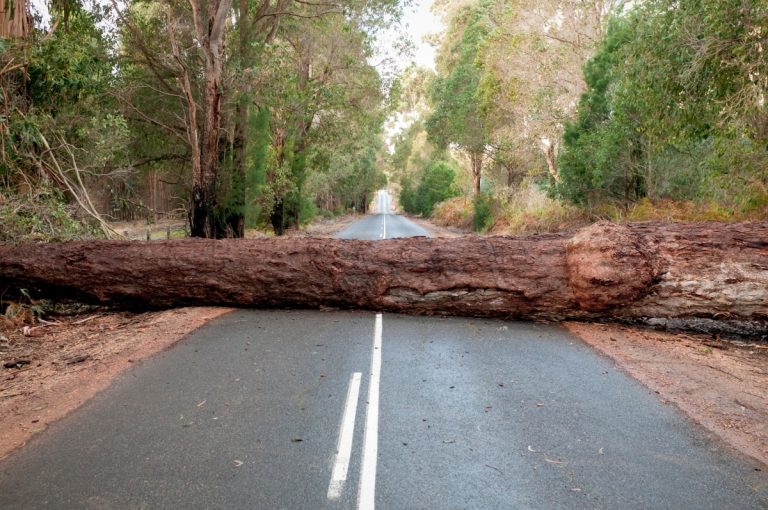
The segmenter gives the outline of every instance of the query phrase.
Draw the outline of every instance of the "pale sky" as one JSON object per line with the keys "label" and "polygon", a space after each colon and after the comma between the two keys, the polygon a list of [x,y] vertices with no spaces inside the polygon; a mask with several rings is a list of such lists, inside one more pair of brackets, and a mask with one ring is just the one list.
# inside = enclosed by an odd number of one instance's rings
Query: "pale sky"
{"label": "pale sky", "polygon": [[411,36],[415,45],[415,49],[414,60],[419,66],[434,69],[435,63],[435,48],[423,41],[424,36],[440,32],[445,28],[440,18],[433,14],[430,10],[432,6],[432,0],[416,0],[412,6],[405,11],[404,19],[408,32]]}
{"label": "pale sky", "polygon": [[[413,63],[425,68],[435,70],[435,64],[436,48],[424,41],[425,36],[442,32],[445,26],[439,17],[431,13],[432,0],[414,0],[413,4],[404,11],[402,23],[398,30],[392,30],[378,36],[375,48],[376,54],[371,60],[371,64],[389,59],[393,65],[378,69],[381,73],[398,75]],[[397,112],[391,116],[386,125],[386,141],[390,151],[394,150],[392,143],[393,138],[415,120],[412,114]],[[412,53],[401,51],[396,42],[399,37],[406,33],[412,45]]]}
{"label": "pale sky", "polygon": [[[440,18],[430,12],[433,0],[414,0],[412,5],[404,10],[403,17],[400,24],[377,34],[374,46],[374,55],[369,59],[369,63],[378,69],[386,84],[393,77],[398,75],[412,63],[431,69],[435,68],[435,49],[423,40],[426,35],[440,32],[444,29]],[[404,39],[407,39],[411,50],[404,46]]]}

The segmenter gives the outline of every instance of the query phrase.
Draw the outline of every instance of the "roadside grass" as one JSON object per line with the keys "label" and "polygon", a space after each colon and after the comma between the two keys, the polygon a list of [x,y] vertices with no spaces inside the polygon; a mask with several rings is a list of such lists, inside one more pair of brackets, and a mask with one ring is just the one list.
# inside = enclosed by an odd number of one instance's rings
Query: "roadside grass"
{"label": "roadside grass", "polygon": [[[687,201],[666,199],[654,200],[645,199],[628,205],[617,202],[600,204],[592,207],[580,207],[567,202],[549,197],[535,185],[519,188],[509,195],[495,198],[492,210],[492,219],[484,232],[495,235],[527,235],[559,232],[583,227],[600,220],[607,220],[619,223],[652,221],[687,222],[716,221],[721,222],[768,221],[768,195],[750,201],[748,205],[736,209],[713,201]],[[466,197],[457,197],[436,205],[431,219],[436,225],[461,228],[468,231],[472,229],[473,201]]]}
{"label": "roadside grass", "polygon": [[473,201],[467,197],[463,196],[461,197],[455,197],[437,204],[434,209],[431,218],[432,222],[439,226],[450,226],[468,230],[472,228],[473,208]]}
{"label": "roadside grass", "polygon": [[33,193],[18,194],[0,190],[0,242],[50,242],[91,239],[103,237],[98,229],[78,217],[76,206],[67,205],[56,190],[42,188]]}

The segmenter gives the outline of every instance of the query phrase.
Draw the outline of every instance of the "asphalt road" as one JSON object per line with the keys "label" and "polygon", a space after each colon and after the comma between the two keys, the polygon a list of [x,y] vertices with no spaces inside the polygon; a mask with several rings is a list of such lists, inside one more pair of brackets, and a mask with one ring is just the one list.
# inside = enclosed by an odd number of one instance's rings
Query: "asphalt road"
{"label": "asphalt road", "polygon": [[375,214],[369,214],[362,219],[354,223],[336,236],[342,239],[352,239],[373,240],[423,236],[430,237],[426,230],[400,215],[392,214],[391,201],[387,192],[380,190],[374,204]]}
{"label": "asphalt road", "polygon": [[[686,418],[558,326],[504,321],[411,317],[369,312],[270,311],[242,310],[208,324],[171,349],[132,368],[108,389],[0,464],[0,508],[111,509],[326,509],[559,509],[584,508],[753,509],[768,508],[768,478],[761,465],[738,454]],[[386,226],[386,237],[422,231],[399,216],[378,213],[349,228],[343,235],[377,238]],[[379,206],[387,213],[387,198],[379,197]]]}

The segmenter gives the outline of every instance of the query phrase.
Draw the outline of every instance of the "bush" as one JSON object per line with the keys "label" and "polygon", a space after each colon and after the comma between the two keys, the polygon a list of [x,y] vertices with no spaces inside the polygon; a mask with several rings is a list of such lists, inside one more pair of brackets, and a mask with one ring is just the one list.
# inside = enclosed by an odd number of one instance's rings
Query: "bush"
{"label": "bush", "polygon": [[433,161],[424,170],[419,183],[414,189],[412,182],[408,177],[403,178],[401,182],[402,187],[399,197],[401,207],[408,213],[421,215],[428,218],[432,213],[435,205],[459,194],[454,184],[455,170],[450,163],[443,161]]}
{"label": "bush", "polygon": [[473,208],[473,203],[463,196],[447,200],[435,205],[431,218],[435,224],[442,226],[451,226],[466,229],[470,229],[472,224]]}
{"label": "bush", "polygon": [[482,232],[490,228],[493,222],[494,199],[489,195],[484,193],[480,193],[475,197],[474,208],[474,213],[472,223],[473,230],[477,232]]}
{"label": "bush", "polygon": [[0,242],[14,242],[37,241],[47,242],[90,239],[103,237],[99,230],[86,223],[79,220],[74,215],[75,207],[66,205],[60,195],[53,191],[43,189],[35,194],[22,196],[0,191],[0,218],[2,218],[2,228],[0,228]]}
{"label": "bush", "polygon": [[495,216],[495,220],[492,229],[492,233],[512,235],[523,235],[554,232],[585,226],[590,222],[589,214],[579,208],[564,201],[548,197],[538,184],[527,182],[523,182],[519,188],[511,195],[505,203],[499,206],[500,210]]}
{"label": "bush", "polygon": [[405,212],[411,214],[418,214],[419,212],[416,202],[416,193],[412,185],[410,178],[404,177],[401,181],[401,190],[399,196],[399,201],[400,205]]}
{"label": "bush", "polygon": [[432,162],[427,168],[416,191],[416,203],[419,213],[426,217],[430,216],[436,204],[459,194],[454,185],[455,171],[453,167],[448,163],[443,161]]}

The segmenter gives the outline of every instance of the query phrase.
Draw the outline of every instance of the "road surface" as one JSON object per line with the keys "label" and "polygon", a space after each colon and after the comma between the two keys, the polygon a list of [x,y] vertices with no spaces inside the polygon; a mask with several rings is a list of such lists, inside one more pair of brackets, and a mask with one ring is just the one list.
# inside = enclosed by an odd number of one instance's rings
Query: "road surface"
{"label": "road surface", "polygon": [[391,200],[387,191],[380,190],[373,206],[377,213],[368,215],[354,223],[336,236],[342,239],[356,239],[371,240],[388,239],[404,237],[430,236],[426,230],[400,215],[392,214]]}
{"label": "road surface", "polygon": [[[142,363],[125,373],[108,389],[0,464],[0,508],[113,509],[565,509],[732,509],[768,509],[768,479],[763,466],[737,453],[684,417],[557,325],[483,320],[413,317],[367,312],[269,311],[240,310],[208,324],[168,351]],[[374,239],[427,234],[408,220],[390,213],[388,196],[381,192],[378,211],[346,229],[340,236]]]}

